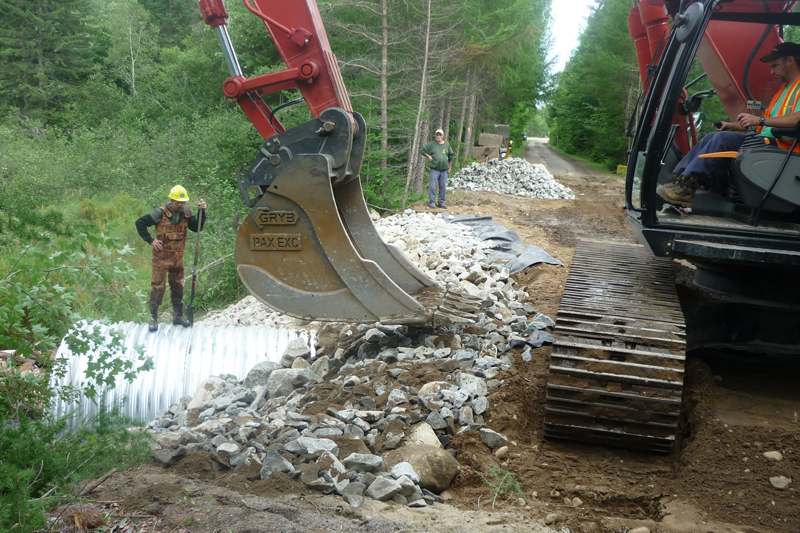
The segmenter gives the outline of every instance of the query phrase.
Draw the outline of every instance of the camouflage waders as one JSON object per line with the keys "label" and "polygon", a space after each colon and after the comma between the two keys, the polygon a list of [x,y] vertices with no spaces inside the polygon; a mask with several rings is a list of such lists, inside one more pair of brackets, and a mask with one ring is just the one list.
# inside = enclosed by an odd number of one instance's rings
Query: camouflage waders
{"label": "camouflage waders", "polygon": [[149,302],[150,311],[153,319],[149,326],[151,331],[157,330],[157,320],[158,310],[165,294],[167,281],[169,282],[174,317],[173,324],[187,327],[191,325],[183,318],[183,282],[185,271],[183,260],[188,228],[188,221],[184,216],[178,224],[171,223],[172,213],[166,206],[162,206],[163,215],[162,219],[156,226],[156,238],[161,241],[163,247],[161,251],[153,250],[151,287],[152,286]]}

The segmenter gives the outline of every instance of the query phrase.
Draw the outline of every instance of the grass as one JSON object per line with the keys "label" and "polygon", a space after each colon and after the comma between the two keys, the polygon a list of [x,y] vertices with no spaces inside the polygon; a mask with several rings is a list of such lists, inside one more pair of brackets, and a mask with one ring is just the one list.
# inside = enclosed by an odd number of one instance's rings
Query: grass
{"label": "grass", "polygon": [[518,497],[525,499],[525,494],[522,487],[516,478],[516,475],[512,473],[497,467],[489,467],[491,480],[479,473],[477,474],[485,484],[494,489],[492,504],[494,510],[495,503],[500,494],[512,493]]}

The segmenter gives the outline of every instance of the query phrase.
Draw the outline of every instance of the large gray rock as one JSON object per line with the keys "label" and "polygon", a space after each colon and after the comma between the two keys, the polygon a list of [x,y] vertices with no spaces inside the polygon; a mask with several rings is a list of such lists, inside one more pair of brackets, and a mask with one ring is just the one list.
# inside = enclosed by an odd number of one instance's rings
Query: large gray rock
{"label": "large gray rock", "polygon": [[475,415],[481,415],[486,412],[489,406],[489,402],[487,398],[483,397],[479,397],[471,402],[473,411]]}
{"label": "large gray rock", "polygon": [[488,393],[488,388],[485,381],[483,379],[472,374],[461,372],[456,376],[456,383],[460,391],[464,392],[472,398],[486,396]]}
{"label": "large gray rock", "polygon": [[316,462],[320,469],[320,475],[327,481],[331,483],[339,494],[343,493],[350,482],[347,468],[340,462],[336,456],[328,452],[323,452]]}
{"label": "large gray rock", "polygon": [[198,418],[200,413],[211,407],[214,399],[225,385],[225,381],[217,377],[212,376],[206,379],[201,383],[192,399],[187,406],[186,423],[187,427],[195,427],[199,422]]}
{"label": "large gray rock", "polygon": [[473,411],[471,407],[464,405],[459,411],[459,424],[462,426],[471,426],[474,422],[474,415]]}
{"label": "large gray rock", "polygon": [[[418,474],[414,471],[413,467],[410,463],[406,462],[402,462],[392,466],[391,473],[394,478],[398,480],[403,477],[408,479],[415,483],[419,483],[420,479]],[[404,494],[406,496],[408,495]]]}
{"label": "large gray rock", "polygon": [[288,473],[293,470],[292,464],[285,459],[275,450],[267,452],[262,461],[262,467],[260,473],[260,479],[268,479],[272,473],[277,471],[279,472]]}
{"label": "large gray rock", "polygon": [[286,368],[273,371],[269,377],[267,384],[268,393],[270,398],[274,398],[291,394],[295,389],[303,386],[310,381],[321,381],[319,377],[309,368],[301,370]]}
{"label": "large gray rock", "polygon": [[420,386],[418,393],[420,397],[426,394],[438,394],[442,390],[446,390],[451,387],[451,383],[444,381],[435,381],[424,384],[421,388]]}
{"label": "large gray rock", "polygon": [[330,371],[329,356],[322,356],[315,360],[311,367],[312,371],[318,376],[323,379],[327,376]]}
{"label": "large gray rock", "polygon": [[427,445],[437,447],[442,447],[441,443],[430,425],[424,421],[409,428],[408,433],[404,440],[404,445]]}
{"label": "large gray rock", "polygon": [[329,452],[338,456],[339,449],[335,442],[329,439],[321,438],[301,437],[285,445],[284,449],[292,453],[305,456],[312,455],[318,452]]}
{"label": "large gray rock", "polygon": [[186,455],[187,451],[185,447],[179,446],[176,450],[163,449],[163,448],[154,452],[153,457],[154,461],[161,467],[166,468],[178,462]]}
{"label": "large gray rock", "polygon": [[228,396],[222,396],[214,399],[212,403],[213,408],[217,411],[221,411],[227,409],[233,402],[232,398]]}
{"label": "large gray rock", "polygon": [[504,436],[494,431],[487,428],[482,428],[480,431],[480,435],[482,440],[489,448],[493,449],[501,447],[507,445],[508,439]]}
{"label": "large gray rock", "polygon": [[494,159],[499,158],[500,154],[499,147],[480,146],[470,147],[469,156],[474,159],[484,161],[488,159]]}
{"label": "large gray rock", "polygon": [[377,343],[386,337],[386,334],[382,332],[376,328],[372,328],[367,331],[364,336],[364,340],[369,343]]}
{"label": "large gray rock", "polygon": [[395,495],[400,493],[403,489],[402,485],[393,479],[385,477],[379,477],[366,489],[366,495],[371,498],[380,501],[386,501],[390,499]]}
{"label": "large gray rock", "polygon": [[298,338],[290,342],[281,359],[281,366],[285,368],[290,368],[294,362],[295,358],[300,357],[304,359],[309,359],[311,355],[310,347],[302,339]]}
{"label": "large gray rock", "polygon": [[426,423],[434,430],[442,430],[447,427],[447,423],[443,418],[438,411],[433,411],[426,417]]}
{"label": "large gray rock", "polygon": [[460,468],[457,460],[445,450],[433,446],[421,445],[410,445],[384,454],[384,460],[388,467],[392,468],[399,463],[408,462],[419,476],[419,486],[432,492],[438,494],[449,487]]}
{"label": "large gray rock", "polygon": [[409,395],[405,392],[399,389],[393,389],[390,393],[387,399],[387,409],[391,409],[391,408],[409,401]]}
{"label": "large gray rock", "polygon": [[380,456],[369,454],[352,453],[344,459],[343,463],[345,467],[359,472],[370,472],[375,473],[380,472],[383,468],[383,460]]}
{"label": "large gray rock", "polygon": [[417,487],[414,481],[405,476],[401,476],[396,478],[397,482],[401,485],[401,491],[399,494],[406,498],[416,493]]}
{"label": "large gray rock", "polygon": [[258,386],[265,386],[271,373],[276,369],[280,368],[280,364],[270,361],[264,361],[259,363],[258,363],[250,369],[244,381],[244,388],[253,389]]}
{"label": "large gray rock", "polygon": [[240,453],[240,447],[236,443],[232,442],[227,442],[217,447],[217,453],[228,458],[231,458]]}
{"label": "large gray rock", "polygon": [[347,493],[343,495],[343,499],[354,508],[358,508],[362,506],[364,501],[364,496],[356,493]]}

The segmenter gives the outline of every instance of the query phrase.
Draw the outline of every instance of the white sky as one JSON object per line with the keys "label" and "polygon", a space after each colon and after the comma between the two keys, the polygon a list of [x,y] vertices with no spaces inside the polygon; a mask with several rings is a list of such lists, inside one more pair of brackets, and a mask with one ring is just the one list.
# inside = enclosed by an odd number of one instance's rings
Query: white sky
{"label": "white sky", "polygon": [[572,52],[577,47],[579,33],[585,26],[587,17],[589,13],[589,7],[595,4],[594,0],[553,0],[552,5],[553,26],[550,31],[554,38],[554,44],[551,53],[551,57],[557,56],[554,72],[562,71]]}

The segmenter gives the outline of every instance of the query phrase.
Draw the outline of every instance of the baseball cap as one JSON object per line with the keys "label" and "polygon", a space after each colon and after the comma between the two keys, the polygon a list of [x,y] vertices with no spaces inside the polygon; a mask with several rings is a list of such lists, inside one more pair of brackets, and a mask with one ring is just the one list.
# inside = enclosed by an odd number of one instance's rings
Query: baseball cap
{"label": "baseball cap", "polygon": [[766,55],[760,58],[760,61],[765,62],[770,62],[777,59],[791,56],[794,57],[800,57],[800,45],[789,42],[779,43],[768,55]]}
{"label": "baseball cap", "polygon": [[440,134],[440,132],[443,136],[444,133],[442,129],[437,129],[435,132],[435,134]]}

